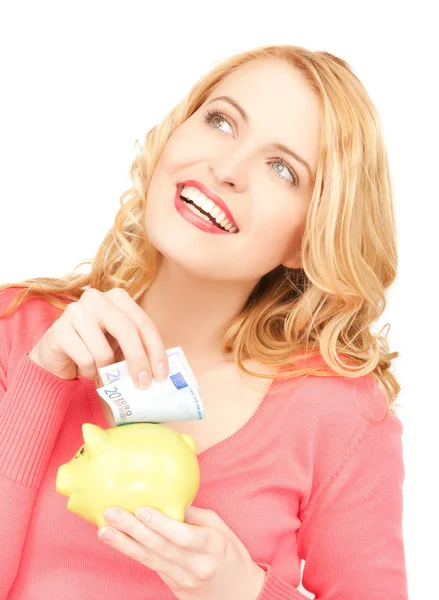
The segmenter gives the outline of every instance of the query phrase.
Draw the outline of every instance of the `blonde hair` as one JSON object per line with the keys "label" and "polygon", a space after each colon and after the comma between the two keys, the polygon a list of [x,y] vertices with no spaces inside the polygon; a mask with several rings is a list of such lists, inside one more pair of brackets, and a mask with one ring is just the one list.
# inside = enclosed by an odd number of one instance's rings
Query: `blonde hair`
{"label": "blonde hair", "polygon": [[[327,52],[313,51],[290,45],[261,46],[232,56],[217,64],[195,84],[187,95],[147,135],[130,168],[132,187],[122,194],[114,223],[105,236],[94,258],[81,261],[69,275],[57,278],[42,277],[0,286],[0,290],[9,287],[25,288],[11,302],[0,318],[15,310],[29,295],[42,297],[55,307],[63,309],[69,302],[78,300],[89,286],[103,292],[122,286],[136,302],[155,278],[161,255],[148,239],[143,226],[146,200],[151,178],[164,146],[174,131],[197,110],[223,79],[241,66],[255,59],[281,59],[300,71],[321,101],[321,131],[320,154],[301,247],[302,269],[289,269],[281,265],[262,277],[251,293],[242,311],[233,318],[223,340],[222,352],[233,352],[235,363],[244,372],[257,377],[266,376],[246,368],[241,361],[250,358],[270,367],[288,368],[278,377],[330,376],[336,374],[349,378],[358,378],[371,373],[386,395],[389,410],[401,389],[389,368],[399,352],[389,352],[387,334],[371,332],[371,325],[384,311],[386,304],[385,291],[396,278],[397,256],[394,209],[388,161],[379,115],[365,89],[347,62]],[[314,365],[299,369],[294,360],[321,355],[329,370]],[[91,264],[91,270],[88,274],[75,273],[78,266]]]}

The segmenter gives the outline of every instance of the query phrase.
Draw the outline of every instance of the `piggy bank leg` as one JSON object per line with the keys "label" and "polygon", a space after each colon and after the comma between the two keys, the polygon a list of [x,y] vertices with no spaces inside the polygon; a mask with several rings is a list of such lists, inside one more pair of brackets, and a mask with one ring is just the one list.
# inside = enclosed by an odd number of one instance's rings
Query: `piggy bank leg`
{"label": "piggy bank leg", "polygon": [[95,519],[94,510],[86,505],[81,497],[79,493],[74,493],[69,499],[67,503],[67,509],[83,518],[92,523],[95,523]]}
{"label": "piggy bank leg", "polygon": [[173,506],[171,507],[166,507],[163,511],[168,517],[179,521],[184,522],[185,510],[184,508],[180,507]]}
{"label": "piggy bank leg", "polygon": [[96,525],[100,528],[107,524],[107,523],[103,517],[103,511],[99,511],[101,512],[96,513],[95,519],[96,517]]}

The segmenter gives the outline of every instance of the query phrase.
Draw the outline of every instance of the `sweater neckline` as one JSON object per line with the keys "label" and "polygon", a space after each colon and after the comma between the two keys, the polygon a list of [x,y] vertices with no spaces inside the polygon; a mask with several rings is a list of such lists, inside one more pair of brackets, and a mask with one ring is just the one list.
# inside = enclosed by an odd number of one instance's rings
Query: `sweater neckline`
{"label": "sweater neckline", "polygon": [[[206,456],[215,455],[221,452],[223,448],[230,448],[237,445],[255,426],[261,422],[269,404],[272,400],[274,390],[278,388],[282,381],[276,374],[254,413],[249,418],[239,429],[226,438],[218,442],[196,455],[198,461],[202,461]],[[96,389],[94,380],[87,380],[85,383],[87,396],[89,404],[97,425],[104,429],[111,428],[105,416],[101,403],[100,397]]]}

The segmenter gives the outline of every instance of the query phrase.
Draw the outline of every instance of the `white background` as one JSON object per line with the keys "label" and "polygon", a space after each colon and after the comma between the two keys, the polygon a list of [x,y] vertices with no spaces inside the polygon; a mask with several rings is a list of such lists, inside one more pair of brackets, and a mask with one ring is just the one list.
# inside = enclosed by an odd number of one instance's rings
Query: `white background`
{"label": "white background", "polygon": [[438,486],[438,388],[435,377],[438,333],[436,283],[437,271],[438,155],[437,31],[432,11],[434,2],[295,2],[291,0],[257,4],[244,2],[197,3],[103,2],[19,2],[2,2],[0,10],[1,91],[0,96],[0,282],[15,282],[29,277],[62,275],[70,271],[80,260],[94,255],[118,208],[120,195],[130,184],[128,173],[136,138],[141,139],[214,63],[227,55],[259,45],[288,43],[331,52],[347,60],[366,87],[382,118],[394,186],[399,246],[399,275],[388,296],[388,306],[377,326],[390,322],[390,347],[402,354],[392,365],[402,386],[398,414],[404,425],[403,443],[406,468],[404,530],[410,599],[430,598],[437,588]]}

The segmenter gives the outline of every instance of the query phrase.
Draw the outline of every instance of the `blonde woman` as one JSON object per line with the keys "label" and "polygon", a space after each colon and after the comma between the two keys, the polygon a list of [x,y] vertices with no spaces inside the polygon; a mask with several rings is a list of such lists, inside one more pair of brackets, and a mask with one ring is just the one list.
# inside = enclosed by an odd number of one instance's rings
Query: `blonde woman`
{"label": "blonde woman", "polygon": [[[305,561],[302,585],[319,600],[406,600],[407,588],[402,526],[402,424],[393,410],[400,387],[389,367],[398,353],[389,351],[386,337],[371,328],[386,306],[386,291],[395,279],[397,262],[394,210],[387,155],[376,108],[347,62],[331,54],[292,46],[264,46],[219,62],[194,85],[186,97],[148,134],[131,168],[132,188],[125,192],[113,224],[91,262],[89,272],[3,284],[0,293],[0,532],[0,598],[11,600],[94,599],[281,600],[306,598],[299,590],[301,561]],[[100,367],[126,358],[131,376],[143,386],[167,374],[166,347],[182,347],[198,379],[206,413],[205,420],[167,423],[174,430],[194,435],[201,472],[200,489],[182,524],[149,506],[132,514],[113,506],[101,530],[65,509],[65,498],[55,492],[56,471],[82,444],[81,424],[88,421],[107,429],[115,423],[96,391]]]}

